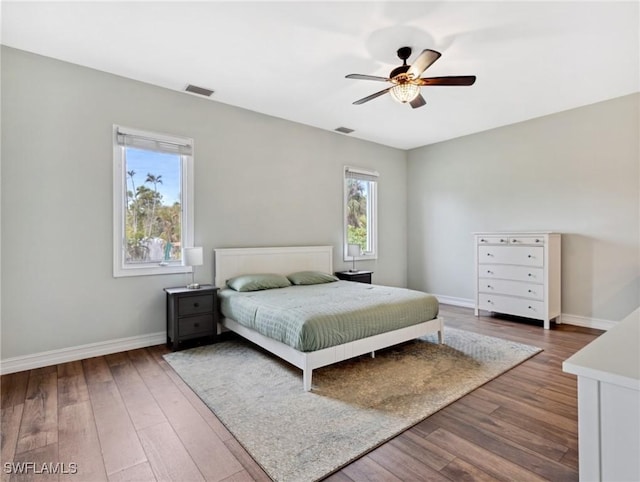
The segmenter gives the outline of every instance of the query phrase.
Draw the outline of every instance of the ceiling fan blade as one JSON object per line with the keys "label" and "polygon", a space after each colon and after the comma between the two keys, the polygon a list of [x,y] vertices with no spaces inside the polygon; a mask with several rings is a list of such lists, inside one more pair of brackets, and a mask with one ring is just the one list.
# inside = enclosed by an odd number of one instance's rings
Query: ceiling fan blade
{"label": "ceiling fan blade", "polygon": [[420,93],[416,98],[411,101],[410,102],[411,107],[415,109],[420,107],[426,105],[426,102],[424,98]]}
{"label": "ceiling fan blade", "polygon": [[474,84],[477,76],[446,76],[444,77],[421,78],[414,82],[417,84],[424,86],[428,85],[431,86],[435,85],[450,86],[469,86]]}
{"label": "ceiling fan blade", "polygon": [[425,70],[437,60],[441,55],[439,52],[430,49],[426,49],[422,51],[422,52],[411,65],[407,72],[407,74],[411,76],[415,79],[419,78]]}
{"label": "ceiling fan blade", "polygon": [[390,79],[382,77],[360,74],[348,74],[350,75],[346,75],[346,78],[363,80],[384,81],[390,81]]}
{"label": "ceiling fan blade", "polygon": [[371,100],[376,98],[388,92],[392,87],[388,88],[370,95],[354,102],[352,103],[355,105],[360,105]]}

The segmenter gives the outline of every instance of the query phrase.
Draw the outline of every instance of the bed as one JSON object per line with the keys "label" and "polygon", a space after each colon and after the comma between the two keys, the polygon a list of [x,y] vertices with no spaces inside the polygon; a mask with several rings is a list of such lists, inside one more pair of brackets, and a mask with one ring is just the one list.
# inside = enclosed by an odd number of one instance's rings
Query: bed
{"label": "bed", "polygon": [[[306,392],[312,389],[312,370],[368,353],[374,356],[375,351],[432,333],[438,333],[439,344],[444,342],[444,322],[438,314],[437,300],[433,296],[416,291],[344,281],[337,281],[316,286],[286,286],[265,290],[238,292],[227,288],[227,281],[243,275],[265,273],[284,275],[301,272],[333,273],[333,246],[310,246],[306,247],[234,248],[214,250],[215,285],[220,288],[221,324],[223,328],[232,331],[301,369],[303,373],[303,387]],[[324,331],[319,334],[306,331],[314,323]],[[303,323],[296,320],[306,316],[310,318]],[[407,301],[400,304],[395,302],[406,297]],[[355,329],[347,330],[350,325],[355,325]]]}

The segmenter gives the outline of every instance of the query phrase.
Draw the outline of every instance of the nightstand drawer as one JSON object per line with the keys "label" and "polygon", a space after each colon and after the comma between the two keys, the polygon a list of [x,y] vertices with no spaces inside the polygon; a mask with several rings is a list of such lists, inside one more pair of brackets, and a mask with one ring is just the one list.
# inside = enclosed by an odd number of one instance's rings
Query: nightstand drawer
{"label": "nightstand drawer", "polygon": [[178,315],[181,316],[202,313],[207,313],[213,311],[213,297],[210,293],[206,295],[198,296],[184,296],[179,298],[178,303]]}
{"label": "nightstand drawer", "polygon": [[353,275],[349,278],[351,281],[368,284],[371,284],[371,280],[372,278],[371,273],[362,273],[364,274],[359,274]]}
{"label": "nightstand drawer", "polygon": [[334,272],[335,276],[342,280],[350,281],[368,284],[372,284],[372,271],[343,271],[339,272]]}
{"label": "nightstand drawer", "polygon": [[192,316],[184,318],[179,318],[178,323],[178,335],[180,339],[183,339],[192,336],[200,336],[214,333],[214,318],[213,314],[208,314],[206,315]]}

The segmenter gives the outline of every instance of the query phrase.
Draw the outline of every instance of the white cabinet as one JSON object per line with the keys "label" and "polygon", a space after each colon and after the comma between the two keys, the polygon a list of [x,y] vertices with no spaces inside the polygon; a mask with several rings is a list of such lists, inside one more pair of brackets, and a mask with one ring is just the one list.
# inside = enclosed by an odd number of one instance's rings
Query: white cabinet
{"label": "white cabinet", "polygon": [[549,329],[550,320],[555,319],[558,324],[561,320],[561,237],[559,233],[543,232],[494,232],[490,233],[475,233],[475,285],[476,289],[475,304],[475,313],[477,317],[482,310],[542,320],[545,329]]}
{"label": "white cabinet", "polygon": [[597,481],[640,481],[640,389],[640,309],[634,313],[563,362],[563,370],[578,376],[578,399],[579,473],[580,481],[586,482]]}

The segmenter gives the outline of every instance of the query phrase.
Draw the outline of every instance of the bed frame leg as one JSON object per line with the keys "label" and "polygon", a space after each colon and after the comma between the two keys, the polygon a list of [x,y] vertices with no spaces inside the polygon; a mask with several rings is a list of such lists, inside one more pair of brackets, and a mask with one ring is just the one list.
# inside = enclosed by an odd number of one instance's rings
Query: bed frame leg
{"label": "bed frame leg", "polygon": [[311,390],[312,378],[312,369],[304,369],[303,372],[303,385],[304,391],[309,391]]}
{"label": "bed frame leg", "polygon": [[444,342],[444,323],[441,319],[440,323],[440,327],[438,331],[438,338],[439,344],[443,344]]}

